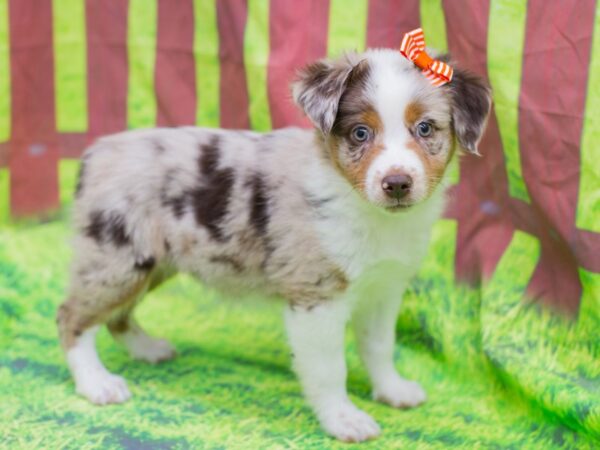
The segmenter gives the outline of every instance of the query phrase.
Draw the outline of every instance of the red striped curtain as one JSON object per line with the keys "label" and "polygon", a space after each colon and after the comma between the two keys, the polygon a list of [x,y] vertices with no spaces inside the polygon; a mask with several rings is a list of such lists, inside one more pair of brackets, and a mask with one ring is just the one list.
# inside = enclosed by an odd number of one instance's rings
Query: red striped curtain
{"label": "red striped curtain", "polygon": [[101,135],[135,127],[191,124],[263,130],[307,123],[289,100],[288,84],[298,66],[345,48],[398,47],[403,33],[423,24],[429,44],[449,51],[461,65],[489,79],[495,93],[495,107],[480,148],[484,158],[463,157],[447,217],[457,221],[456,277],[476,284],[492,273],[516,230],[535,236],[541,244],[541,256],[527,292],[531,298],[545,298],[565,309],[576,312],[582,290],[579,270],[600,274],[600,153],[593,141],[598,128],[600,79],[600,41],[595,0],[533,1],[367,0],[264,0],[0,0],[0,166],[10,171],[10,197],[11,210],[15,217],[39,213],[59,207],[57,164],[60,158],[77,157],[90,141]]}

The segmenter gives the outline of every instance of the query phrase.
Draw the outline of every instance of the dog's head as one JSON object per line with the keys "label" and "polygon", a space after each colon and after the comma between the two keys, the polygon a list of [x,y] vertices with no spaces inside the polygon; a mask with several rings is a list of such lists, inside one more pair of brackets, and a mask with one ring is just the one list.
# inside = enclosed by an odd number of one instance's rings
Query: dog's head
{"label": "dog's head", "polygon": [[427,199],[439,184],[454,153],[456,141],[465,152],[477,154],[477,146],[483,132],[491,104],[490,91],[480,78],[455,67],[453,81],[441,87],[434,87],[420,70],[395,50],[371,50],[361,54],[348,54],[336,60],[322,60],[305,67],[292,87],[293,98],[323,135],[328,158],[362,196],[372,203],[392,211],[403,209]]}

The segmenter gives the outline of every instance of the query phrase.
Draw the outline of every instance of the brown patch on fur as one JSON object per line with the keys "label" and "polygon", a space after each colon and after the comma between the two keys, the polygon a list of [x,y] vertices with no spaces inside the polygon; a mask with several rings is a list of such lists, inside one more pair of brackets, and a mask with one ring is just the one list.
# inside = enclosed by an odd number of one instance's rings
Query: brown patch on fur
{"label": "brown patch on fur", "polygon": [[328,300],[343,292],[348,288],[349,282],[344,272],[336,266],[332,266],[321,275],[312,283],[304,283],[286,286],[282,289],[284,297],[287,298],[292,307],[301,307],[310,310],[320,303]]}
{"label": "brown patch on fur", "polygon": [[411,128],[418,120],[422,117],[425,110],[424,106],[420,102],[414,101],[407,105],[404,116],[406,125]]}
{"label": "brown patch on fur", "polygon": [[374,132],[376,136],[381,135],[383,128],[383,124],[379,115],[373,108],[370,108],[361,115],[362,123],[370,127]]}
{"label": "brown patch on fur", "polygon": [[139,294],[145,286],[147,281],[147,277],[143,277],[124,290],[118,298],[109,301],[93,303],[91,302],[83,302],[74,297],[70,298],[61,305],[57,313],[57,321],[60,341],[62,346],[65,351],[71,348],[75,343],[77,338],[86,330],[94,325],[104,323],[117,311],[121,308],[125,310],[130,309],[133,305]]}
{"label": "brown patch on fur", "polygon": [[337,291],[345,291],[349,284],[348,280],[345,274],[342,270],[337,267],[333,267],[331,271],[325,274],[320,277],[315,284],[317,286],[329,286]]}
{"label": "brown patch on fur", "polygon": [[[381,151],[383,147],[377,141],[377,136],[382,136],[383,124],[378,114],[369,100],[366,91],[370,74],[370,67],[368,61],[364,60],[355,66],[348,79],[345,91],[341,97],[337,113],[331,134],[325,143],[325,155],[329,156],[338,172],[348,179],[353,186],[362,192],[366,173],[371,162]],[[353,141],[351,134],[354,127],[359,124],[363,124],[371,128],[375,135],[375,141],[363,144]]]}
{"label": "brown patch on fur", "polygon": [[354,187],[364,189],[367,173],[373,161],[385,148],[383,144],[376,144],[371,146],[368,150],[366,150],[364,155],[359,162],[352,166],[347,172],[347,177]]}
{"label": "brown patch on fur", "polygon": [[130,326],[129,313],[121,314],[116,318],[107,322],[107,327],[112,334],[122,334],[129,330]]}
{"label": "brown patch on fur", "polygon": [[236,258],[232,256],[228,255],[215,255],[210,258],[211,263],[216,263],[231,267],[236,273],[241,273],[244,271],[244,267],[242,263]]}
{"label": "brown patch on fur", "polygon": [[[406,145],[407,149],[414,152],[421,161],[423,165],[426,176],[428,190],[428,194],[430,194],[436,186],[438,181],[442,178],[454,152],[454,146],[452,142],[450,150],[446,156],[441,153],[436,154],[432,154],[425,149],[415,140],[410,140]],[[432,182],[428,180],[434,180]]]}
{"label": "brown patch on fur", "polygon": [[361,121],[373,131],[374,135],[374,142],[365,150],[361,159],[353,167],[350,173],[352,182],[354,186],[364,186],[367,172],[373,161],[385,148],[380,139],[383,134],[383,124],[379,115],[373,108],[370,108],[361,115]]}
{"label": "brown patch on fur", "polygon": [[[367,106],[366,109],[356,113],[348,113],[342,116],[336,124],[336,134],[328,139],[328,147],[329,153],[338,171],[348,179],[353,186],[361,191],[364,186],[367,172],[374,159],[385,149],[380,137],[383,136],[383,124],[379,115],[372,106]],[[371,142],[362,146],[358,146],[354,151],[359,153],[357,156],[353,155],[343,155],[340,145],[345,139],[350,145],[349,136],[353,127],[359,124],[363,124],[368,126],[374,132],[374,140]],[[345,163],[341,158],[345,156],[353,161]]]}

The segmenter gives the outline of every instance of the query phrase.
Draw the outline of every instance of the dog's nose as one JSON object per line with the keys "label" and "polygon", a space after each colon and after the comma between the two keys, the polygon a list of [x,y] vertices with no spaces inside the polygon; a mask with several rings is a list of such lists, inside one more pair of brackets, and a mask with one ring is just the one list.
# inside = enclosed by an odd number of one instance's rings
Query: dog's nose
{"label": "dog's nose", "polygon": [[397,174],[384,177],[382,181],[382,188],[388,197],[399,199],[403,198],[409,194],[412,186],[413,181],[411,177],[407,174]]}

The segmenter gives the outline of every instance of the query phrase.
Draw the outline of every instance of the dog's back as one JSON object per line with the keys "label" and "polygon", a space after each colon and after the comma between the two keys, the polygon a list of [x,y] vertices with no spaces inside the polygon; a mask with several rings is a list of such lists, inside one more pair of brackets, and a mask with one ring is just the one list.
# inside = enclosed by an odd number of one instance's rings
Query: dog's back
{"label": "dog's back", "polygon": [[131,291],[138,291],[151,278],[178,271],[188,272],[217,287],[240,290],[260,288],[266,293],[309,297],[312,302],[326,295],[317,293],[343,282],[338,268],[331,264],[320,245],[313,226],[315,202],[320,200],[303,190],[312,167],[320,164],[313,132],[296,129],[287,129],[266,134],[185,127],[186,128],[130,131],[101,139],[85,152],[74,211],[75,247],[70,297],[89,296],[89,286],[119,284],[131,285]]}

